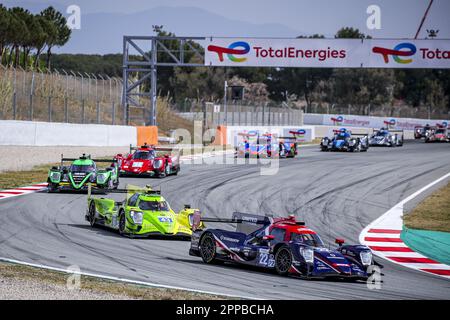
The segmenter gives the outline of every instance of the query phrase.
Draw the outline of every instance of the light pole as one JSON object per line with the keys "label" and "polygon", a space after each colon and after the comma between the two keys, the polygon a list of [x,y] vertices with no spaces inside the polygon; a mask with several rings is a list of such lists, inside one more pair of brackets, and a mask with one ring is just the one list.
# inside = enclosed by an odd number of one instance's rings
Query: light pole
{"label": "light pole", "polygon": [[225,125],[227,125],[227,118],[228,120],[227,113],[228,113],[227,110],[227,94],[228,84],[226,80],[225,79],[224,86],[224,114],[225,112],[224,121]]}

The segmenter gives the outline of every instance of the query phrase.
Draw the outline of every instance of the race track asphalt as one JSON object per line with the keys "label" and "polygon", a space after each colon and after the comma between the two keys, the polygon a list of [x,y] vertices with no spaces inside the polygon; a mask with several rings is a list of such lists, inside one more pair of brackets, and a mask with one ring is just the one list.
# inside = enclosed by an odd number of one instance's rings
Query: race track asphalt
{"label": "race track asphalt", "polygon": [[[204,264],[200,258],[188,256],[189,242],[153,239],[128,239],[108,230],[90,227],[84,219],[86,204],[86,194],[50,194],[40,192],[29,195],[0,200],[0,257],[63,268],[73,265],[78,265],[85,272],[240,296],[268,299],[450,299],[450,281],[439,277],[418,272],[378,259],[384,265],[381,289],[368,289],[365,283],[306,280],[281,277],[270,273],[229,265],[217,266]],[[360,231],[368,224],[398,202],[415,191],[450,171],[450,144],[428,144],[411,140],[400,148],[372,148],[366,153],[321,153],[317,147],[302,147],[298,159],[281,159],[279,173],[271,176],[261,176],[257,165],[183,165],[180,176],[161,179],[122,178],[121,184],[161,186],[163,194],[176,212],[185,204],[200,208],[205,216],[230,217],[233,211],[268,214],[279,216],[294,214],[319,233],[327,245],[334,246],[335,237],[345,238],[347,243],[357,243]],[[223,228],[233,228],[230,224]]]}

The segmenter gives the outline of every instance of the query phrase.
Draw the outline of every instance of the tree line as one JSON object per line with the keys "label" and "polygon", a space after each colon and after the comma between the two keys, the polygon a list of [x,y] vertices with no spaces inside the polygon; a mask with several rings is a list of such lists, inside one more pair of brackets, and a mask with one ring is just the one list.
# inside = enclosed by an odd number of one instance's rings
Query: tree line
{"label": "tree line", "polygon": [[0,62],[4,65],[27,68],[37,68],[41,66],[40,56],[45,52],[46,54],[46,61],[45,65],[49,70],[51,66],[52,48],[62,46],[68,42],[71,35],[71,30],[66,26],[67,22],[62,13],[56,10],[51,6],[37,14],[33,14],[24,8],[18,7],[7,8],[0,3]]}

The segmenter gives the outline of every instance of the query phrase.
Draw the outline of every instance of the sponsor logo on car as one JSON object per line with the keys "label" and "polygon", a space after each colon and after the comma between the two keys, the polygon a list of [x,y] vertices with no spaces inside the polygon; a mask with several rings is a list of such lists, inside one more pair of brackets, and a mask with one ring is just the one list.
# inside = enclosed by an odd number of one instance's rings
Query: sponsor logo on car
{"label": "sponsor logo on car", "polygon": [[239,242],[239,239],[236,239],[228,237],[222,235],[220,236],[220,240],[224,241],[223,240],[231,242]]}

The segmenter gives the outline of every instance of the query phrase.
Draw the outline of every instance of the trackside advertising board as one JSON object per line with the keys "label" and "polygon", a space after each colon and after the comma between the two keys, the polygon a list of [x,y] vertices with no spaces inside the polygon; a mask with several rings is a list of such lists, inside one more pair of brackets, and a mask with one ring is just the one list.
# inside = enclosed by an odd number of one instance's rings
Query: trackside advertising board
{"label": "trackside advertising board", "polygon": [[215,66],[254,67],[311,67],[336,68],[450,68],[450,40],[380,40],[370,39],[366,40],[358,39],[290,39],[268,38],[209,38],[206,44],[205,57],[205,65]]}

